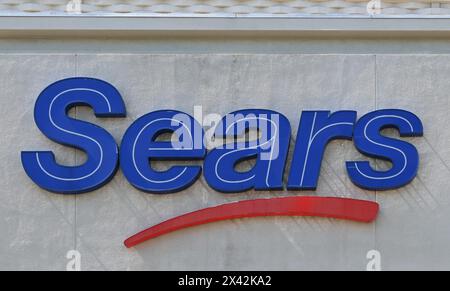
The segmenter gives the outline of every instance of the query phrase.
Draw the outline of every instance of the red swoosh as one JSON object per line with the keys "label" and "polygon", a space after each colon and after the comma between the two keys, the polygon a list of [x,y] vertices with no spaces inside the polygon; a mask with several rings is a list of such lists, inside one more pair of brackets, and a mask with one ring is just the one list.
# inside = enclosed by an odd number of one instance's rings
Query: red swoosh
{"label": "red swoosh", "polygon": [[264,199],[241,201],[200,210],[189,213],[173,218],[151,227],[127,239],[124,243],[127,248],[133,247],[143,242],[171,232],[190,227],[225,220],[243,218],[266,216],[307,216],[324,217],[349,220],[368,223],[373,221],[376,217],[380,206],[375,202],[345,198],[299,196],[301,197],[291,197]]}

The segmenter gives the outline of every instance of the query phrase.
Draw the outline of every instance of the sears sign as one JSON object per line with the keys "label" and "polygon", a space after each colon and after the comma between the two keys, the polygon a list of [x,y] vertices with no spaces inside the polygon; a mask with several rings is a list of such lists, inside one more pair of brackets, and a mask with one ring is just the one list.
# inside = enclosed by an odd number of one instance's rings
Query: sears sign
{"label": "sears sign", "polygon": [[[423,126],[416,114],[400,109],[384,109],[368,113],[358,119],[356,111],[302,111],[301,118],[286,186],[283,180],[291,138],[291,123],[282,113],[264,109],[242,109],[224,116],[208,134],[191,115],[175,110],[160,110],[149,113],[136,120],[126,131],[119,148],[111,134],[99,126],[69,117],[68,112],[71,107],[85,105],[92,107],[97,117],[126,117],[126,111],[124,102],[119,92],[109,83],[93,78],[72,78],[59,81],[46,88],[37,99],[34,112],[35,121],[42,133],[55,142],[82,150],[87,154],[87,160],[83,165],[71,167],[58,164],[53,153],[48,151],[26,151],[21,154],[23,167],[30,178],[38,185],[48,191],[65,194],[78,194],[92,191],[104,185],[114,177],[119,165],[130,184],[142,191],[155,194],[164,194],[177,192],[190,186],[196,181],[203,170],[205,180],[211,188],[224,193],[235,193],[253,189],[261,191],[280,190],[286,188],[290,190],[314,190],[317,186],[322,160],[327,143],[334,139],[352,139],[355,147],[364,155],[389,161],[392,165],[390,169],[381,171],[373,168],[368,161],[347,161],[345,165],[351,181],[357,186],[370,190],[384,190],[402,187],[415,178],[419,164],[419,154],[415,147],[407,142],[381,135],[381,130],[388,128],[396,128],[402,137],[423,136]],[[279,198],[244,201],[202,210],[170,220],[149,229],[129,239],[125,245],[131,246],[164,233],[185,227],[230,218],[275,215],[302,215],[331,217],[369,222],[375,219],[379,206],[373,202],[339,198],[301,197]],[[174,166],[165,171],[154,170],[149,163],[153,160],[203,160],[203,166],[186,164]],[[237,163],[253,158],[256,164],[248,171],[236,170]],[[164,133],[173,133],[174,139],[170,141],[157,139]],[[207,148],[207,139],[222,141],[212,148]],[[258,134],[254,139],[245,138],[249,130],[256,130]]]}

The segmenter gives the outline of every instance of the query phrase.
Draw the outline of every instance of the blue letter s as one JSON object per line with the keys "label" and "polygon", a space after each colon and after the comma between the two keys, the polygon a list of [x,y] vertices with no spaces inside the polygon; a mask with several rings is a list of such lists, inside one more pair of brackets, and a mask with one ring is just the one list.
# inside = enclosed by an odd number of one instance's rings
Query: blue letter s
{"label": "blue letter s", "polygon": [[125,117],[126,109],[120,94],[113,86],[106,82],[90,78],[69,78],[54,83],[45,89],[39,96],[36,102],[34,113],[35,122],[43,134],[52,140],[61,144],[77,148],[86,152],[88,158],[86,163],[80,166],[70,167],[57,164],[53,153],[48,151],[42,152],[21,152],[22,164],[29,177],[42,188],[52,192],[66,194],[77,194],[92,191],[107,183],[113,176],[117,168],[118,160],[118,149],[113,137],[105,130],[98,126],[68,117],[67,113],[71,107],[79,105],[87,105],[92,107],[97,117]]}
{"label": "blue letter s", "polygon": [[357,185],[363,188],[371,190],[387,190],[401,187],[407,184],[416,176],[419,164],[419,155],[415,147],[409,143],[395,139],[382,136],[379,132],[386,128],[396,128],[400,131],[400,136],[423,136],[423,127],[419,118],[412,113],[407,111],[394,109],[387,109],[385,110],[380,110],[369,113],[362,117],[355,126],[354,135],[354,142],[358,150],[364,154],[377,158],[388,160],[392,163],[392,168],[387,171],[377,171],[371,168],[369,162],[365,161],[353,161],[346,164],[347,170],[352,181]]}

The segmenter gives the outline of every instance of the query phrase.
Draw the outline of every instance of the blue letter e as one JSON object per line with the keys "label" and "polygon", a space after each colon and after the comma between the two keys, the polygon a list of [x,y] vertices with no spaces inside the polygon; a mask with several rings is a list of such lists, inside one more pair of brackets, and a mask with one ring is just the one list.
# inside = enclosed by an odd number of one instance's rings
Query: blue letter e
{"label": "blue letter e", "polygon": [[87,161],[83,165],[71,167],[57,164],[54,154],[49,151],[22,152],[21,156],[24,169],[31,179],[42,188],[52,192],[64,194],[76,194],[88,192],[97,189],[109,181],[113,176],[117,168],[118,160],[118,148],[113,138],[107,131],[96,125],[71,118],[67,114],[70,108],[79,105],[87,105],[92,107],[97,117],[124,117],[126,113],[123,101],[118,91],[110,84],[100,80],[88,78],[69,78],[54,83],[48,87],[41,93],[36,102],[34,113],[35,122],[42,133],[55,142],[82,150],[87,154]]}
{"label": "blue letter e", "polygon": [[[149,193],[158,194],[165,194],[178,192],[188,187],[195,182],[201,173],[201,167],[193,165],[175,165],[164,171],[157,170],[152,167],[151,162],[159,160],[183,160],[185,161],[204,158],[206,151],[203,143],[204,133],[200,124],[191,116],[183,112],[171,110],[162,110],[149,113],[139,118],[129,127],[124,135],[121,145],[121,154],[120,158],[121,168],[128,181],[136,188]],[[171,141],[158,140],[160,136],[168,133],[172,135]]]}

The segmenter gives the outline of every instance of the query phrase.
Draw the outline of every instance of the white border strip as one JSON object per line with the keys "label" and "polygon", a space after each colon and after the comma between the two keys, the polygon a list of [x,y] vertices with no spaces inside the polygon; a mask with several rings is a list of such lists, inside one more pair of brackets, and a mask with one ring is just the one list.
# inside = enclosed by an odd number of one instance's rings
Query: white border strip
{"label": "white border strip", "polygon": [[244,18],[224,17],[217,18],[206,17],[202,18],[196,17],[115,17],[72,16],[68,17],[50,16],[9,16],[0,18],[0,30],[55,31],[78,31],[82,30],[89,31],[99,30],[118,31],[450,31],[450,17],[442,18],[371,18],[367,17],[343,18],[320,17],[296,18],[271,18],[249,17]]}
{"label": "white border strip", "polygon": [[227,34],[236,35],[243,34],[273,36],[290,35],[337,36],[348,35],[365,37],[370,36],[386,36],[387,34],[401,36],[450,36],[450,18],[391,18],[379,17],[375,18],[365,17],[344,18],[340,17],[333,18],[329,17],[278,18],[254,17],[156,17],[121,17],[113,16],[109,17],[85,16],[9,16],[0,18],[0,37],[23,37],[36,36],[55,37],[68,36],[74,34],[78,36],[117,36],[124,37],[155,34],[166,35],[172,34],[176,35],[183,34],[189,35],[202,34],[210,35]]}

